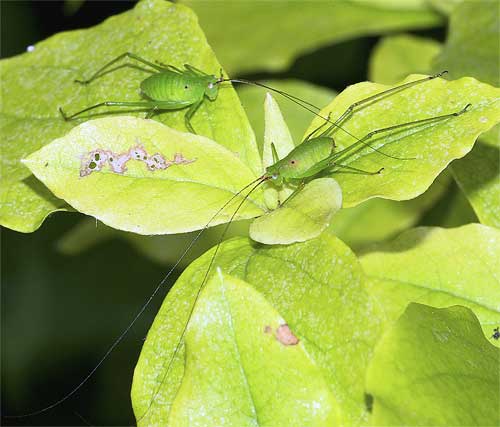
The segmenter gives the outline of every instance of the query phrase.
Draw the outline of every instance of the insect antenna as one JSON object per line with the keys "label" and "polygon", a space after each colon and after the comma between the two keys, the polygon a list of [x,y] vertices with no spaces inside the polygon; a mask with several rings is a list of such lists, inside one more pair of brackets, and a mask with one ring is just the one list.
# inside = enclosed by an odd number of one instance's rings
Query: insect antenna
{"label": "insect antenna", "polygon": [[[231,202],[247,189],[253,185],[252,189],[246,194],[236,210],[232,215],[229,223],[233,220],[237,212],[250,195],[260,184],[269,178],[264,175],[246,185],[236,193],[220,208],[216,212],[196,235],[186,247],[182,254],[171,268],[161,280],[152,293],[145,302],[129,324],[114,341],[95,366],[79,384],[63,397],[51,404],[38,410],[28,413],[16,415],[2,415],[6,418],[17,419],[38,415],[46,412],[58,406],[67,400],[83,387],[108,357],[117,346],[123,340],[130,330],[142,315],[156,295],[171,275],[201,236],[209,227],[214,220]],[[222,237],[224,236],[227,229],[226,227]],[[253,186],[256,182],[258,185]]]}
{"label": "insect antenna", "polygon": [[[311,103],[310,103],[295,96],[285,92],[261,83],[242,79],[219,79],[216,83],[226,82],[247,84],[262,87],[279,94],[305,109],[320,118],[331,124],[331,128],[335,127],[341,130],[362,144],[370,148],[376,152],[387,157],[398,160],[415,160],[415,158],[399,157],[388,154],[363,141],[352,133],[339,124],[340,119],[332,122],[329,118],[319,114],[320,108]],[[312,108],[316,109],[318,111],[314,111]]]}
{"label": "insect antenna", "polygon": [[200,295],[208,279],[211,270],[222,242],[231,224],[240,208],[241,208],[252,192],[258,188],[261,184],[270,179],[270,176],[263,175],[240,191],[240,193],[253,184],[255,184],[243,198],[231,216],[229,222],[225,225],[205,273],[202,281],[196,292],[194,300],[189,311],[187,319],[185,323],[181,334],[177,342],[174,352],[170,358],[165,372],[151,399],[145,412],[137,420],[138,423],[147,415],[167,376],[180,349],[191,318]]}

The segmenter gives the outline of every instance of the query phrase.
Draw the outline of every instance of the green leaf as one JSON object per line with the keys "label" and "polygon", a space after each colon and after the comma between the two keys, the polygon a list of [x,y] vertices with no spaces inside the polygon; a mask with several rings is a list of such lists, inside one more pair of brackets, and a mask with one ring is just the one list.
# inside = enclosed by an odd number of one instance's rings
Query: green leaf
{"label": "green leaf", "polygon": [[427,0],[427,3],[441,13],[448,15],[452,12],[457,5],[464,1],[465,0]]}
{"label": "green leaf", "polygon": [[[271,95],[267,94],[264,105],[265,121],[265,127],[263,153],[263,163],[264,169],[276,163],[273,157],[272,144],[275,148],[279,159],[285,157],[295,146],[288,128],[278,105]],[[277,208],[280,200],[282,201],[286,200],[293,190],[284,186],[281,190],[269,183],[264,191],[264,197],[268,208],[273,209]]]}
{"label": "green leaf", "polygon": [[[54,139],[62,136],[79,122],[64,122],[58,111],[58,106],[71,113],[105,100],[140,101],[139,82],[149,75],[134,68],[126,67],[102,77],[87,86],[76,84],[74,80],[88,77],[107,62],[129,50],[150,60],[178,66],[188,63],[210,73],[219,73],[220,66],[207,43],[194,14],[186,7],[159,0],[143,0],[132,10],[111,18],[91,29],[61,33],[35,45],[35,51],[0,61],[0,72],[2,76],[2,100],[0,115],[0,128],[2,135],[2,184],[0,192],[0,220],[3,225],[21,231],[34,231],[51,211],[67,209],[62,201],[56,198],[42,185],[31,176],[30,171],[19,162]],[[221,90],[215,103],[205,100],[193,117],[193,125],[199,134],[207,136],[240,155],[241,160],[257,174],[261,172],[260,160],[252,131],[235,92],[229,88]],[[184,130],[184,110],[161,113],[154,119]]]}
{"label": "green leaf", "polygon": [[[234,239],[222,244],[214,263],[226,273],[244,280],[262,294],[274,308],[286,321],[293,332],[301,341],[313,364],[319,367],[333,395],[340,405],[340,421],[342,425],[356,425],[366,422],[367,415],[364,402],[364,372],[379,331],[379,320],[373,304],[363,287],[361,270],[354,254],[341,241],[324,232],[319,238],[302,243],[284,246],[267,246],[257,245],[245,239]],[[167,296],[150,330],[135,371],[132,393],[133,406],[140,425],[165,425],[184,375],[184,346],[179,350],[169,373],[167,368],[187,320],[196,294],[205,274],[212,255],[213,249],[197,260],[187,268]],[[235,413],[239,411],[238,401],[231,406]]]}
{"label": "green leaf", "polygon": [[[319,107],[327,105],[335,97],[336,93],[328,88],[312,84],[301,80],[289,79],[283,80],[267,80],[262,83],[274,88],[288,93]],[[262,105],[265,101],[266,93],[265,89],[258,87],[246,85],[242,85],[237,88],[237,91],[253,129],[254,129],[259,147],[263,148],[264,122],[264,115],[262,109]],[[286,119],[289,130],[295,145],[299,144],[314,115],[310,112],[294,103],[277,95],[274,95],[279,99],[275,100]]]}
{"label": "green leaf", "polygon": [[299,337],[295,337],[285,321],[265,298],[245,282],[220,273],[212,278],[205,288],[196,306],[185,337],[186,361],[184,378],[172,408],[168,425],[177,426],[253,426],[261,424],[291,426],[313,426],[338,425],[337,404],[320,369],[309,356]]}
{"label": "green leaf", "polygon": [[369,424],[376,426],[498,426],[500,422],[499,400],[500,351],[489,344],[482,334],[478,320],[471,311],[461,306],[439,309],[418,304],[410,304],[393,328],[383,338],[379,344],[368,370],[366,390],[374,396],[373,413]]}
{"label": "green leaf", "polygon": [[[452,77],[468,75],[496,86],[500,86],[500,78],[498,72],[498,64],[500,60],[500,53],[498,45],[498,40],[500,36],[500,14],[492,12],[498,9],[498,2],[482,0],[474,2],[463,2],[455,8],[451,16],[449,36],[442,52],[436,60],[434,65],[434,69],[445,68],[449,69]],[[496,126],[481,137],[481,142],[462,160],[453,163],[452,170],[455,178],[468,198],[481,222],[487,225],[500,227],[500,209],[498,203],[500,195],[500,183],[498,179],[500,150],[500,127]]]}
{"label": "green leaf", "polygon": [[[141,234],[163,234],[183,232],[203,228],[220,208],[243,187],[255,179],[250,169],[231,151],[205,137],[173,130],[155,121],[132,117],[122,116],[98,119],[87,122],[73,129],[64,137],[56,140],[29,156],[23,163],[55,194],[64,199],[80,212],[93,216],[111,227]],[[126,170],[120,173],[112,171],[108,161],[100,171],[90,172],[89,154],[98,149],[101,161],[107,155],[117,160],[119,155],[129,155],[135,149],[142,150],[141,156],[149,158],[158,152],[168,164],[180,156],[189,163],[174,164],[165,169],[149,170],[146,161],[132,158],[126,163]],[[257,189],[242,207],[236,218],[248,218],[263,213],[262,194]],[[227,222],[233,213],[231,208],[215,217],[211,225]]]}
{"label": "green leaf", "polygon": [[441,24],[441,17],[429,9],[408,10],[404,2],[399,2],[398,7],[385,8],[375,5],[342,1],[330,2],[309,2],[305,1],[283,2],[223,2],[185,1],[198,15],[202,27],[219,58],[231,74],[237,73],[241,74],[259,70],[279,71],[287,68],[296,57],[324,46],[349,39],[370,35],[379,34],[400,29],[433,27]]}
{"label": "green leaf", "polygon": [[[500,162],[500,137],[499,144],[495,146],[478,141],[471,152],[465,157],[453,163],[451,170],[457,182],[466,195],[481,223],[500,228],[500,182],[499,178]],[[498,131],[500,132],[500,127],[497,126]]]}
{"label": "green leaf", "polygon": [[305,185],[303,189],[277,209],[254,220],[250,226],[250,237],[254,240],[266,244],[288,244],[307,240],[318,236],[329,226],[332,216],[342,207],[342,192],[337,182],[331,178],[318,178]]}
{"label": "green leaf", "polygon": [[463,1],[454,8],[450,18],[449,33],[443,49],[435,61],[434,70],[448,69],[451,78],[455,79],[464,76],[471,76],[495,86],[500,86],[500,77],[498,71],[498,64],[500,60],[500,54],[498,42],[500,35],[500,17],[497,0],[478,0],[473,2]]}
{"label": "green leaf", "polygon": [[410,74],[415,73],[421,74],[428,73],[431,68],[433,59],[439,52],[441,48],[441,44],[432,39],[424,38],[406,34],[389,36],[383,38],[376,46],[370,59],[369,71],[370,79],[376,82],[386,84],[392,84],[401,80]]}
{"label": "green leaf", "polygon": [[451,179],[450,174],[442,173],[426,192],[414,199],[406,201],[395,201],[377,198],[370,199],[352,208],[342,209],[336,213],[330,227],[334,234],[347,244],[351,248],[356,251],[363,250],[368,244],[386,240],[416,224],[423,214],[435,204],[437,200],[445,194]]}
{"label": "green leaf", "polygon": [[[459,116],[418,126],[414,126],[378,135],[368,141],[370,145],[390,155],[410,160],[401,160],[387,157],[365,146],[343,159],[342,164],[369,171],[375,171],[384,166],[382,174],[370,175],[344,172],[334,174],[343,191],[344,208],[354,206],[369,198],[380,197],[395,200],[404,200],[413,198],[424,192],[444,168],[454,159],[462,157],[471,149],[478,135],[486,131],[500,121],[500,90],[470,78],[465,78],[451,82],[436,79],[399,92],[355,111],[351,118],[343,122],[343,128],[360,139],[374,130],[412,121],[461,111],[468,103],[473,104],[467,112]],[[332,111],[332,118],[339,117],[352,104],[389,87],[366,82],[351,86],[343,92],[321,113],[325,116]],[[333,135],[339,149],[352,145],[356,141],[339,128]],[[322,123],[319,117],[308,130],[312,131]],[[423,76],[411,75],[404,82],[413,81]]]}
{"label": "green leaf", "polygon": [[500,325],[500,266],[498,262],[500,258],[500,230],[477,224],[472,224],[453,229],[428,228],[424,227],[414,229],[404,233],[391,242],[374,246],[371,252],[359,258],[369,280],[367,285],[372,295],[377,299],[385,311],[387,320],[391,322],[401,314],[409,302],[416,302],[441,307],[459,304],[472,309],[480,321],[487,337],[491,336],[494,327]]}

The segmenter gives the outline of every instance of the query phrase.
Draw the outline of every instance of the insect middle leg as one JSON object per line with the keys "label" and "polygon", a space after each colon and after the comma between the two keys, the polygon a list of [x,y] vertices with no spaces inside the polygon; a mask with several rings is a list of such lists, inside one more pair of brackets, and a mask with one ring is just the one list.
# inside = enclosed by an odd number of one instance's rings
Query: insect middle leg
{"label": "insect middle leg", "polygon": [[203,101],[203,97],[201,100],[193,104],[188,110],[185,115],[185,125],[186,127],[191,133],[196,134],[196,132],[192,126],[191,123],[191,119],[194,114]]}
{"label": "insect middle leg", "polygon": [[60,107],[59,111],[65,121],[69,121],[75,119],[80,115],[84,113],[104,106],[113,107],[138,107],[146,110],[150,110],[147,116],[148,119],[155,111],[164,109],[167,110],[176,109],[180,109],[187,106],[182,104],[177,103],[154,101],[140,101],[132,102],[110,101],[106,101],[91,106],[77,112],[68,116]]}

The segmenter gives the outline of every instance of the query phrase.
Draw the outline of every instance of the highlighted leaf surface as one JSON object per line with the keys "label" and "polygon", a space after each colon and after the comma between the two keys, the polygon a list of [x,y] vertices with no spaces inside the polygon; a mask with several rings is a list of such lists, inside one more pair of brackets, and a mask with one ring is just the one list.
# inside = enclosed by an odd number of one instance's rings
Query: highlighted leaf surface
{"label": "highlighted leaf surface", "polygon": [[367,374],[367,392],[374,397],[373,412],[369,425],[382,426],[496,426],[500,424],[500,413],[498,405],[500,398],[500,372],[498,368],[500,363],[500,350],[489,344],[481,332],[479,322],[470,310],[461,306],[439,309],[418,304],[410,304],[393,328],[383,338],[377,347]]}
{"label": "highlighted leaf surface", "polygon": [[[61,33],[35,45],[35,51],[0,61],[2,81],[2,100],[0,115],[2,153],[0,197],[0,222],[7,227],[26,232],[35,230],[50,212],[64,207],[64,202],[56,198],[31,175],[29,170],[19,162],[49,142],[66,134],[71,128],[84,121],[64,122],[57,109],[62,106],[69,114],[102,101],[140,101],[139,82],[150,75],[135,68],[125,67],[104,76],[85,86],[74,83],[75,79],[86,79],[107,62],[125,52],[131,51],[147,59],[182,67],[186,62],[206,72],[219,74],[220,66],[208,44],[193,12],[186,7],[159,0],[143,0],[132,10],[113,17],[90,29]],[[197,132],[210,138],[239,154],[241,160],[255,173],[261,173],[260,160],[251,128],[233,89],[225,87],[214,102],[205,100],[193,117],[193,125]],[[184,129],[184,110],[164,112],[153,118],[175,128]],[[127,110],[117,108],[124,115]]]}
{"label": "highlighted leaf surface", "polygon": [[498,261],[500,257],[500,232],[493,228],[477,224],[471,224],[459,228],[451,229],[429,228],[418,228],[404,233],[392,242],[372,247],[372,252],[360,258],[362,265],[369,279],[367,283],[371,293],[376,297],[383,308],[389,321],[393,321],[401,314],[408,303],[413,301],[438,307],[444,307],[457,304],[470,308],[479,319],[487,337],[491,336],[494,328],[500,325],[500,267]]}
{"label": "highlighted leaf surface", "polygon": [[220,274],[213,277],[201,294],[185,337],[186,353],[186,364],[184,377],[170,414],[168,426],[251,426],[262,424],[280,426],[338,426],[335,400],[320,369],[308,355],[303,344],[285,345],[276,338],[277,330],[287,323],[263,296],[246,283],[233,277]]}
{"label": "highlighted leaf surface", "polygon": [[[291,245],[271,247],[253,244],[246,239],[234,239],[222,244],[213,266],[220,266],[224,272],[244,280],[263,296],[286,321],[315,366],[319,367],[332,394],[339,403],[341,425],[357,425],[367,420],[363,391],[365,369],[379,332],[378,316],[369,297],[363,288],[361,272],[356,257],[342,242],[325,232],[319,238]],[[179,351],[167,376],[167,368],[188,317],[195,296],[204,276],[213,251],[210,251],[188,267],[167,296],[150,330],[135,371],[132,395],[134,410],[141,426],[166,425],[179,386],[184,379],[184,346]],[[214,347],[206,350],[225,358],[224,351],[217,348],[218,337],[215,342],[207,341],[206,345]],[[230,332],[226,323],[222,328],[214,332],[216,336],[227,337]],[[239,296],[237,287],[231,299],[245,298],[245,289]],[[235,413],[240,410],[237,401],[231,405]],[[246,309],[252,310],[248,303]]]}
{"label": "highlighted leaf surface", "polygon": [[[205,137],[176,131],[152,120],[123,116],[105,118],[89,121],[72,130],[68,135],[55,141],[28,157],[24,162],[31,170],[52,192],[66,201],[79,211],[93,216],[112,227],[142,234],[162,234],[188,231],[204,227],[216,212],[238,191],[255,179],[250,169],[232,152]],[[193,162],[185,164],[175,164],[163,170],[150,171],[143,161],[129,160],[124,173],[116,173],[106,166],[101,170],[82,177],[80,173],[82,159],[95,149],[109,150],[115,153],[125,153],[139,144],[150,155],[158,153],[168,160],[175,159],[176,153]],[[241,209],[237,218],[247,218],[260,215],[263,211],[258,189]],[[234,211],[234,204],[215,218],[211,225],[228,221]]]}
{"label": "highlighted leaf surface", "polygon": [[[369,171],[375,171],[384,166],[383,172],[378,175],[365,175],[340,169],[335,176],[343,191],[344,207],[349,207],[373,197],[381,197],[396,200],[405,200],[413,198],[424,192],[443,169],[454,159],[462,157],[470,151],[477,137],[500,121],[500,90],[470,78],[465,78],[451,82],[435,79],[386,97],[363,108],[359,108],[342,126],[359,139],[375,130],[403,123],[460,111],[469,103],[473,105],[462,115],[424,125],[414,126],[377,135],[367,141],[371,145],[389,155],[410,160],[403,160],[387,157],[365,146],[348,157],[342,160],[342,164]],[[325,116],[332,111],[332,119],[336,119],[353,103],[389,88],[388,86],[370,83],[361,83],[349,87],[321,112]],[[339,149],[352,145],[356,140],[338,128],[333,135]],[[308,130],[311,131],[323,123],[318,118]],[[414,75],[408,77],[403,83],[423,77]]]}
{"label": "highlighted leaf surface", "polygon": [[267,244],[287,244],[310,239],[316,237],[329,226],[332,216],[342,207],[342,192],[337,182],[331,178],[318,178],[305,185],[305,187],[291,199],[275,210],[253,221],[250,227],[250,237],[259,242]]}

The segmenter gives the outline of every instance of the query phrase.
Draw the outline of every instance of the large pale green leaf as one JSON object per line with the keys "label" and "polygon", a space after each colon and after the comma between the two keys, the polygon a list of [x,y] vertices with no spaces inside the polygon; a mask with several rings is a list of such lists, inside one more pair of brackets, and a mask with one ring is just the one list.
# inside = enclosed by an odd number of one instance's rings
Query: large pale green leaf
{"label": "large pale green leaf", "polygon": [[[61,33],[35,45],[34,51],[1,61],[2,94],[0,118],[2,138],[2,182],[0,194],[0,220],[3,225],[21,231],[34,231],[48,214],[57,209],[65,209],[63,202],[55,197],[31,175],[29,170],[19,161],[54,139],[62,136],[79,122],[64,123],[58,111],[58,106],[70,113],[104,100],[140,101],[139,82],[149,75],[134,68],[126,67],[105,76],[84,87],[74,83],[75,79],[87,78],[100,67],[115,57],[127,51],[132,51],[152,61],[156,60],[177,66],[188,63],[210,73],[219,73],[220,66],[209,46],[193,12],[186,7],[159,0],[143,0],[132,10],[111,18],[91,29]],[[220,92],[216,102],[205,100],[193,118],[193,125],[197,132],[214,140],[240,155],[241,160],[256,173],[260,173],[260,162],[253,133],[234,91],[228,87]],[[154,119],[184,130],[184,110],[158,114]]]}
{"label": "large pale green leaf", "polygon": [[[474,2],[465,1],[456,7],[451,16],[449,35],[443,50],[434,63],[434,69],[445,68],[449,70],[452,77],[471,76],[495,86],[500,86],[499,64],[500,60],[500,17],[498,1],[483,0]],[[452,170],[456,180],[467,196],[481,222],[485,224],[500,227],[500,207],[498,201],[500,197],[500,181],[499,177],[500,163],[500,126],[497,126],[482,136],[480,141],[464,159],[453,163]]]}
{"label": "large pale green leaf", "polygon": [[388,32],[400,29],[433,27],[441,24],[442,18],[429,8],[419,7],[415,10],[409,9],[401,0],[396,7],[386,7],[379,3],[375,5],[365,2],[338,1],[326,2],[295,1],[265,2],[240,1],[236,2],[212,2],[191,0],[183,2],[192,7],[199,17],[201,25],[220,60],[231,73],[241,73],[259,70],[281,70],[289,66],[295,57],[326,45],[357,37]]}
{"label": "large pale green leaf", "polygon": [[430,228],[422,227],[404,233],[391,242],[373,247],[371,252],[361,257],[360,261],[369,279],[367,283],[372,295],[376,297],[384,310],[388,321],[394,321],[403,311],[410,301],[441,307],[458,304],[466,306],[473,310],[480,321],[486,335],[491,336],[494,327],[500,325],[500,231],[477,223],[461,227],[452,229]]}
{"label": "large pale green leaf", "polygon": [[[252,244],[246,239],[234,239],[223,244],[214,263],[214,267],[220,266],[224,272],[244,280],[261,293],[286,321],[314,363],[319,366],[332,394],[339,403],[341,425],[351,425],[367,424],[363,390],[364,372],[379,331],[378,315],[362,284],[362,275],[356,257],[342,242],[327,233],[323,233],[319,238],[287,246],[265,246]],[[195,296],[204,276],[213,251],[210,251],[187,268],[167,296],[150,330],[135,372],[132,393],[132,400],[136,416],[144,426],[165,425],[183,377],[184,367],[184,345],[178,353],[167,376],[167,368],[188,317]],[[231,406],[236,413],[239,409],[238,401]],[[219,330],[215,334],[226,335],[227,330]],[[207,345],[215,345],[217,337],[214,342],[209,341]],[[224,357],[222,349],[219,357]]]}
{"label": "large pale green leaf", "polygon": [[[369,171],[375,171],[384,166],[383,173],[376,175],[366,175],[342,170],[334,175],[343,190],[344,207],[350,207],[370,198],[379,197],[397,200],[411,199],[424,192],[443,169],[454,159],[462,157],[471,149],[478,135],[486,131],[500,121],[500,90],[469,77],[449,82],[442,79],[436,79],[399,92],[355,111],[351,118],[344,122],[343,128],[360,139],[374,130],[407,122],[460,111],[468,103],[472,104],[468,111],[460,116],[377,135],[366,142],[389,155],[410,159],[402,160],[387,157],[365,146],[342,161],[342,164]],[[332,111],[332,118],[338,117],[352,104],[389,87],[366,82],[351,86],[339,95],[321,114],[326,115]],[[333,135],[339,149],[349,146],[356,140],[339,128]],[[308,130],[312,130],[321,124],[319,117]],[[413,81],[423,76],[411,75],[404,82]]]}
{"label": "large pale green leaf", "polygon": [[[328,88],[311,84],[305,81],[290,79],[284,80],[269,80],[261,82],[269,86],[293,95],[308,102],[320,108],[330,103],[337,93]],[[258,144],[261,150],[263,146],[264,124],[264,112],[261,106],[265,103],[266,90],[262,88],[248,85],[241,85],[237,87],[237,91],[250,122],[255,132]],[[305,132],[314,117],[312,113],[292,102],[278,95],[273,94],[286,120],[292,139],[296,145],[300,143]]]}
{"label": "large pale green leaf", "polygon": [[436,202],[446,191],[451,178],[449,174],[443,172],[426,192],[414,199],[406,201],[396,201],[377,198],[370,199],[354,207],[343,209],[336,213],[334,219],[331,224],[330,229],[351,248],[358,252],[371,243],[380,242],[392,237],[406,229],[415,225],[425,212],[433,206]]}
{"label": "large pale green leaf", "polygon": [[369,424],[376,426],[498,426],[500,422],[499,402],[500,398],[500,351],[488,343],[482,334],[478,320],[469,309],[460,306],[438,309],[419,304],[410,304],[398,321],[383,338],[377,348],[368,370],[367,381],[367,391],[374,396],[372,417]]}
{"label": "large pale green leaf", "polygon": [[428,73],[431,68],[433,59],[439,52],[441,48],[441,44],[432,39],[424,38],[406,34],[389,36],[382,39],[376,46],[370,59],[369,70],[370,80],[380,83],[387,84],[393,84],[401,80],[410,74],[417,73],[421,74]]}
{"label": "large pale green leaf", "polygon": [[168,424],[175,427],[201,425],[209,427],[270,425],[277,426],[338,426],[337,404],[321,370],[310,357],[304,345],[287,325],[287,320],[282,318],[265,298],[244,282],[221,273],[214,276],[204,289],[196,306],[185,337],[186,361],[184,378],[172,408]]}
{"label": "large pale green leaf", "polygon": [[274,211],[253,221],[250,227],[250,237],[259,242],[267,244],[286,244],[303,241],[316,237],[329,226],[332,216],[342,207],[342,192],[337,182],[331,178],[319,178],[308,183],[295,195]]}
{"label": "large pale green leaf", "polygon": [[[184,232],[204,227],[216,212],[238,191],[255,179],[253,173],[234,153],[205,137],[177,131],[155,121],[133,117],[121,116],[91,120],[73,129],[64,137],[56,140],[29,156],[24,162],[30,169],[54,194],[64,199],[79,211],[91,215],[112,227],[141,234],[162,234]],[[168,162],[180,155],[191,163],[174,165],[162,170],[149,170],[144,161],[131,159],[122,173],[114,172],[105,164],[101,170],[82,176],[88,170],[83,167],[90,152],[99,149],[102,157],[106,151],[111,151],[116,160],[121,153],[129,153],[135,147],[144,150],[146,157],[158,153]],[[236,218],[247,218],[263,214],[262,194],[257,190],[243,205]],[[232,205],[216,217],[210,225],[228,221],[234,211]]]}

